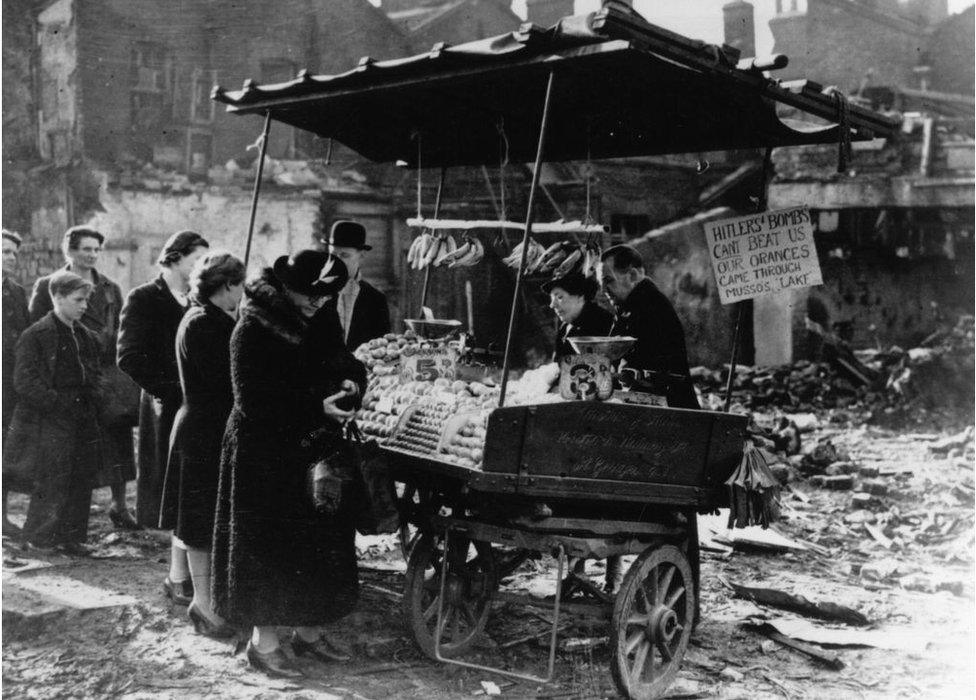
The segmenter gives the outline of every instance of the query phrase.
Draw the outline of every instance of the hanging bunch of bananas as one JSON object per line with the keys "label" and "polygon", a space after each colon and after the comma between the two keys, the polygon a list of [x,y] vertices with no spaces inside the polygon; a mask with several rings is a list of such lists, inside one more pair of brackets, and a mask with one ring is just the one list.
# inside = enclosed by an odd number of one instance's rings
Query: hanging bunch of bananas
{"label": "hanging bunch of bananas", "polygon": [[[526,274],[551,274],[553,278],[559,278],[577,270],[587,277],[595,276],[600,262],[601,249],[598,243],[590,241],[583,245],[567,241],[560,241],[546,248],[530,239],[530,248],[526,257]],[[520,243],[504,261],[509,266],[518,267],[521,260],[521,245]]]}
{"label": "hanging bunch of bananas", "polygon": [[465,234],[460,246],[453,235],[445,233],[433,233],[425,231],[413,241],[408,251],[407,261],[411,268],[417,270],[425,269],[429,266],[466,267],[474,265],[481,261],[485,253],[484,247],[480,240],[476,237]]}
{"label": "hanging bunch of bananas", "polygon": [[[485,247],[478,237],[465,234],[461,245],[453,245],[453,250],[449,247],[442,252],[434,261],[434,266],[444,265],[450,268],[469,267],[479,263],[485,255]],[[449,237],[452,244],[454,239]]]}
{"label": "hanging bunch of bananas", "polygon": [[[545,248],[532,238],[529,238],[527,243],[528,249],[526,253],[526,274],[530,271],[535,263],[537,263],[541,255],[545,252]],[[503,263],[510,267],[517,268],[521,265],[523,246],[521,242],[514,247],[509,255],[503,259]]]}

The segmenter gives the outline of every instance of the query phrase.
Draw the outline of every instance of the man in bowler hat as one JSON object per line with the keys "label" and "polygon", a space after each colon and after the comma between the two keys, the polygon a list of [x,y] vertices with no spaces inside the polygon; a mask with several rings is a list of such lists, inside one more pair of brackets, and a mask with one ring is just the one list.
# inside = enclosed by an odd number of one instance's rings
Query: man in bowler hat
{"label": "man in bowler hat", "polygon": [[371,248],[366,242],[366,230],[362,224],[349,220],[340,220],[335,222],[331,228],[329,239],[329,252],[342,260],[348,271],[349,279],[336,299],[336,308],[343,331],[346,347],[352,351],[363,343],[389,333],[391,328],[389,309],[385,295],[362,278],[362,266],[365,255]]}

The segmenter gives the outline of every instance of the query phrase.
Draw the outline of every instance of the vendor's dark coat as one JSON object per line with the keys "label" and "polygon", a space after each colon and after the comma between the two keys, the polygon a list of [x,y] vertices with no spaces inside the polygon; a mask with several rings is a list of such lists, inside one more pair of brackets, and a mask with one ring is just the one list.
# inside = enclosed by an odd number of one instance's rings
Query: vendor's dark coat
{"label": "vendor's dark coat", "polygon": [[17,400],[14,384],[15,352],[17,341],[30,324],[25,289],[9,278],[5,276],[2,281],[2,306],[3,320],[2,333],[3,337],[2,346],[2,427],[5,432],[10,423]]}
{"label": "vendor's dark coat", "polygon": [[[72,474],[93,478],[101,464],[100,430],[96,421],[100,371],[97,342],[93,334],[80,324],[75,325],[75,335],[78,345],[77,352],[88,380],[85,386],[68,390],[59,390],[55,385],[55,374],[60,352],[76,352],[74,347],[62,348],[59,339],[58,322],[51,312],[24,331],[17,344],[14,380],[18,398],[5,444],[3,457],[5,478],[8,474],[17,475],[18,482],[34,484],[45,483],[66,486],[63,482]],[[84,493],[85,503],[90,497],[91,485]],[[78,442],[79,435],[84,435],[83,443]]]}
{"label": "vendor's dark coat", "polygon": [[592,301],[587,301],[582,308],[579,315],[572,324],[559,324],[556,338],[557,346],[552,360],[557,361],[563,356],[577,354],[567,339],[569,337],[596,336],[607,336],[610,332],[614,322],[613,315]]}
{"label": "vendor's dark coat", "polygon": [[326,424],[321,403],[346,378],[353,379],[363,392],[366,377],[364,367],[345,349],[337,316],[318,314],[310,327],[289,303],[268,269],[259,280],[247,284],[241,315],[231,337],[230,361],[234,402],[223,440],[212,558],[214,611],[240,625],[316,625],[340,618],[351,610],[359,596],[353,518],[343,511],[333,519],[315,513],[306,485],[306,470],[320,455],[308,437]]}
{"label": "vendor's dark coat", "polygon": [[382,336],[390,332],[391,328],[389,306],[385,295],[366,281],[360,280],[360,291],[355,303],[348,333],[346,337],[346,346],[351,350],[358,348],[361,344]]}
{"label": "vendor's dark coat", "polygon": [[175,512],[175,533],[187,546],[210,551],[216,502],[222,438],[233,401],[230,374],[230,339],[236,321],[212,303],[190,309],[181,321],[176,338],[176,349],[183,400],[174,422],[162,507],[163,512]]}
{"label": "vendor's dark coat", "polygon": [[[94,334],[99,346],[99,355],[104,380],[111,376],[116,382],[116,349],[123,298],[120,287],[113,280],[93,270],[93,290],[89,297],[87,309],[80,322]],[[119,481],[126,482],[136,478],[131,424],[118,426],[103,426],[103,470],[97,475],[95,485],[99,487],[113,485]],[[54,308],[49,289],[51,275],[36,279],[30,301],[29,311],[32,322],[38,320]],[[134,384],[125,379],[126,384],[131,387],[133,401],[138,390]],[[66,265],[63,269],[70,272],[70,266]]]}
{"label": "vendor's dark coat", "polygon": [[638,283],[627,298],[619,305],[616,319],[611,334],[634,336],[638,341],[624,359],[624,366],[682,376],[687,379],[671,381],[667,396],[668,405],[672,407],[696,409],[700,407],[691,384],[684,333],[681,322],[670,301],[649,279],[645,278]]}
{"label": "vendor's dark coat", "polygon": [[177,301],[160,275],[156,280],[135,288],[129,293],[121,313],[117,360],[119,367],[143,389],[140,407],[136,516],[138,523],[148,527],[174,528],[173,513],[163,514],[160,510],[172,424],[182,401],[175,351],[175,337],[186,308]]}

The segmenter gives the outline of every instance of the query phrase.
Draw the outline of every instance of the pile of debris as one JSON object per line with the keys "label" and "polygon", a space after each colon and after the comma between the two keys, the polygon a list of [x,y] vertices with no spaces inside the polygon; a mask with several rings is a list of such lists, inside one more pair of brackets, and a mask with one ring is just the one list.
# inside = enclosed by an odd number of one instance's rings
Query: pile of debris
{"label": "pile of debris", "polygon": [[[896,346],[883,350],[852,351],[836,338],[824,337],[824,362],[798,361],[792,365],[768,368],[736,367],[732,395],[733,403],[748,411],[778,409],[787,412],[826,412],[828,421],[839,423],[867,423],[895,429],[910,427],[933,427],[940,430],[961,428],[974,422],[974,318],[968,315],[960,318],[954,326],[934,333],[918,347],[906,351]],[[691,373],[702,394],[703,404],[709,410],[722,410],[729,370],[727,365],[722,371],[696,366]]]}

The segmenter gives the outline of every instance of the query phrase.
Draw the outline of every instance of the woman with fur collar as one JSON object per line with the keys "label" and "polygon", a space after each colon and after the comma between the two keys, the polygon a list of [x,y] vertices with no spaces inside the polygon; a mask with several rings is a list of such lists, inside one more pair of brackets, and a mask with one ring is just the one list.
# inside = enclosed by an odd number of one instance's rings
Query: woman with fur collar
{"label": "woman with fur collar", "polygon": [[331,424],[337,429],[353,413],[336,405],[341,400],[357,402],[365,388],[366,370],[345,348],[337,315],[320,309],[345,285],[348,274],[342,261],[324,252],[306,250],[281,258],[245,286],[245,300],[231,338],[230,356],[234,403],[223,439],[213,546],[213,603],[215,613],[235,624],[253,630],[246,654],[251,665],[274,675],[295,677],[302,673],[282,651],[275,627],[293,627],[291,645],[295,655],[336,660],[349,658],[340,641],[326,639],[323,626],[350,613],[358,598],[358,581],[353,518],[345,512],[331,518],[315,512],[305,484],[306,469],[317,457],[310,435]]}

